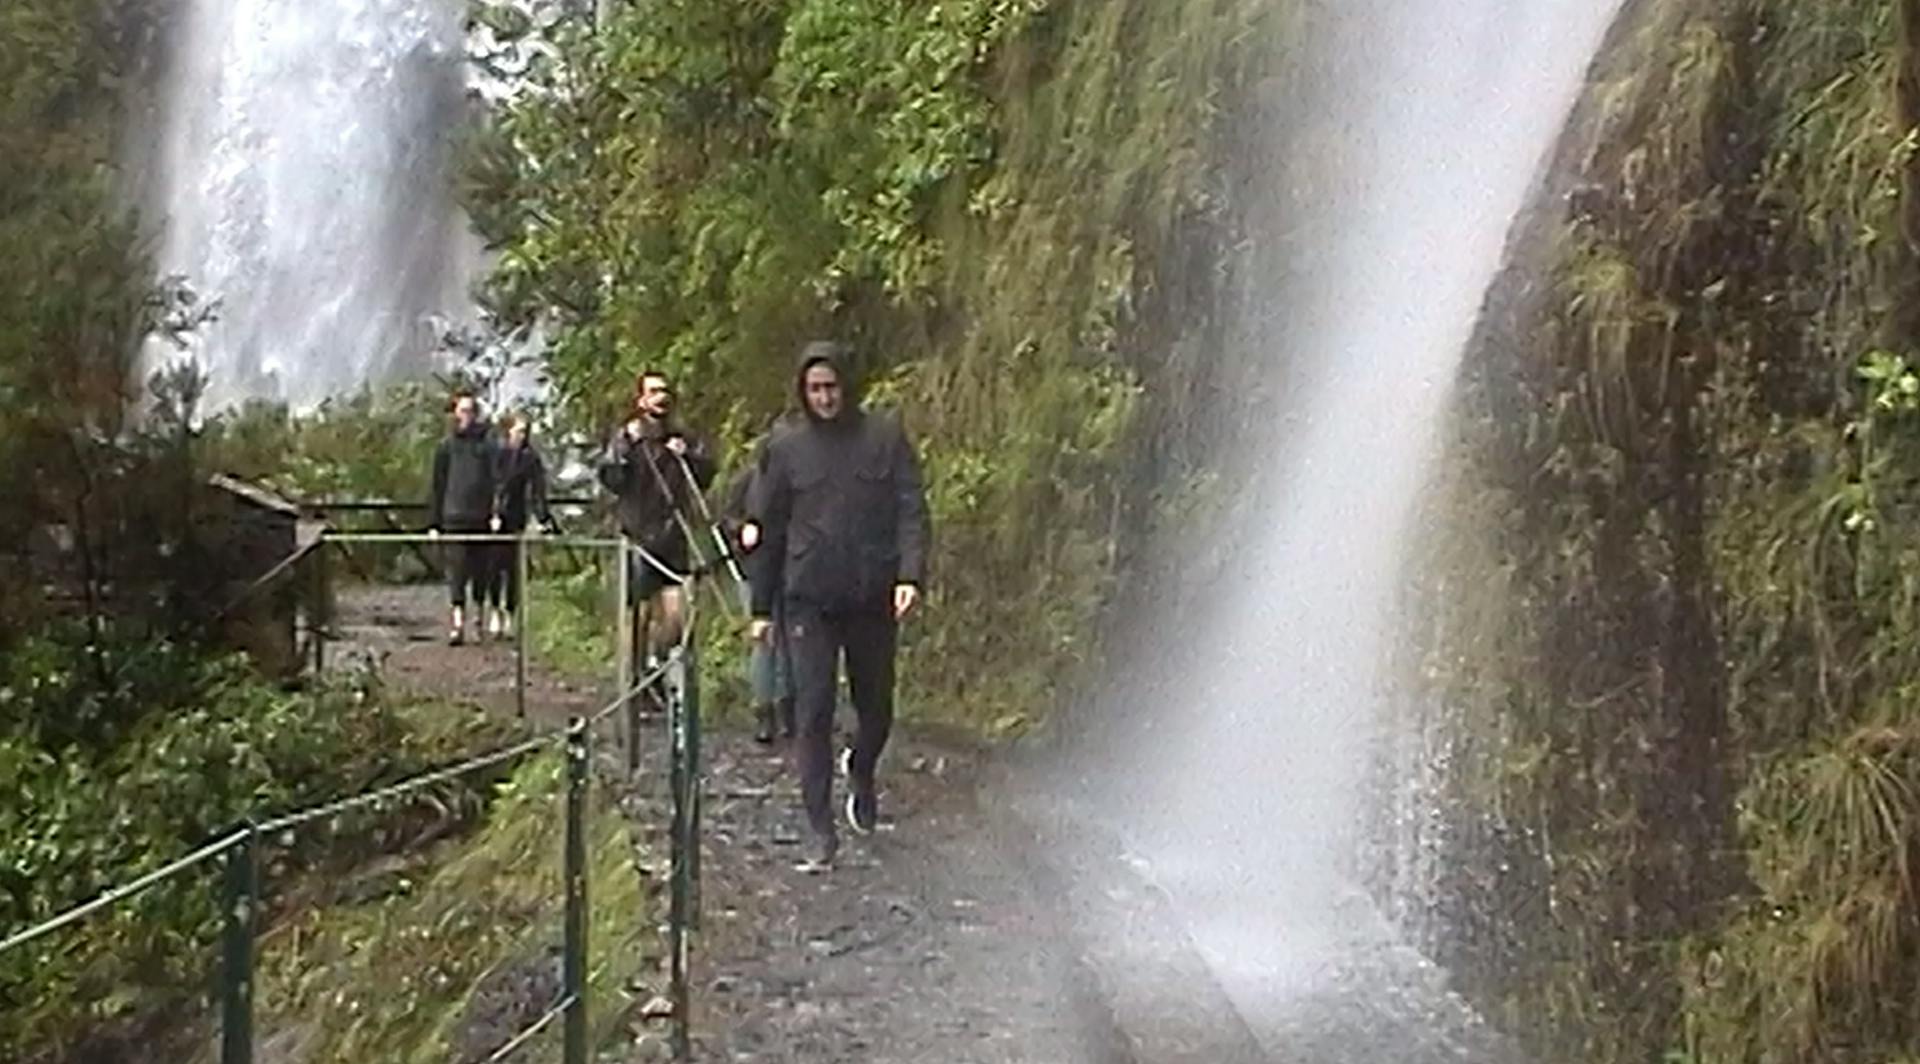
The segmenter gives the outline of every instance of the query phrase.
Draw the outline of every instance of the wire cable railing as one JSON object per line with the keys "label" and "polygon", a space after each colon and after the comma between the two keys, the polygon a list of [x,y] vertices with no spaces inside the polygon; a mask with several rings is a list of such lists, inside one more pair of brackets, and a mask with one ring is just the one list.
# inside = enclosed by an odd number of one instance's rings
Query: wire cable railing
{"label": "wire cable railing", "polygon": [[[493,1052],[488,1061],[508,1060],[557,1019],[564,1020],[563,1064],[586,1064],[587,1050],[586,796],[589,788],[592,738],[597,727],[625,710],[628,777],[639,767],[639,702],[650,689],[660,692],[666,713],[671,801],[669,935],[674,1022],[672,1042],[677,1060],[690,1058],[690,932],[698,928],[699,795],[704,786],[699,760],[699,699],[694,607],[690,601],[679,641],[635,677],[630,632],[630,556],[669,572],[656,558],[624,539],[487,534],[430,536],[418,533],[328,533],[322,538],[335,542],[513,542],[613,549],[618,555],[619,644],[616,695],[595,710],[507,745],[385,785],[270,816],[250,818],[177,859],[0,939],[0,955],[19,949],[125,903],[163,883],[220,859],[226,863],[222,889],[221,1064],[252,1064],[254,1047],[253,1018],[254,953],[261,902],[259,855],[262,839],[290,834],[364,809],[382,810],[441,785],[492,770],[554,746],[565,748],[567,764],[564,858],[565,930],[563,988],[559,1001]],[[525,607],[529,597],[523,582],[517,630],[516,704],[522,719],[526,716]]]}

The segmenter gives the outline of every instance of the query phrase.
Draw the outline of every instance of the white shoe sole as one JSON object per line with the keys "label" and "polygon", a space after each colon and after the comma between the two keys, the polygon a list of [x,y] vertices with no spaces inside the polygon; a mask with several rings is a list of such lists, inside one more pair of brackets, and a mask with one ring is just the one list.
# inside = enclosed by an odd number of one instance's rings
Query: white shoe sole
{"label": "white shoe sole", "polygon": [[850,793],[845,797],[844,808],[844,815],[850,830],[857,836],[865,837],[873,834],[875,826],[863,826],[857,818],[855,808],[856,795]]}

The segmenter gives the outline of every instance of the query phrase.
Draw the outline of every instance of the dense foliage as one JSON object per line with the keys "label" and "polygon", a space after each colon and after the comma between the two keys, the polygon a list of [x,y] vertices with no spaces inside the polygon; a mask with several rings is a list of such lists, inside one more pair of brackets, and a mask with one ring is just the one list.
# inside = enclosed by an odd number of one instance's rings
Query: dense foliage
{"label": "dense foliage", "polygon": [[[99,633],[70,626],[16,644],[0,665],[0,926],[16,931],[167,862],[254,815],[295,808],[419,769],[507,731],[505,726],[426,727],[354,683],[300,694],[264,685],[241,659],[210,657],[203,648],[108,631],[108,647],[88,646]],[[24,1059],[59,1059],[82,1045],[104,1046],[131,1035],[163,1005],[200,1002],[218,950],[217,864],[174,879],[95,919],[0,957],[0,1042],[23,1049]],[[329,854],[325,831],[270,859],[268,871],[286,886],[285,868]],[[347,826],[361,845],[379,851],[407,822],[392,818]],[[97,659],[112,663],[104,684],[81,667]]]}
{"label": "dense foliage", "polygon": [[1861,1064],[1920,1059],[1920,728],[1915,593],[1920,577],[1920,418],[1915,417],[1915,292],[1920,289],[1920,33],[1911,5],[1862,0],[1642,0],[1616,34],[1560,158],[1569,179],[1536,217],[1468,366],[1454,463],[1436,506],[1456,534],[1433,560],[1430,602],[1445,634],[1426,661],[1445,703],[1458,864],[1447,882],[1448,955],[1505,1020],[1558,1060]]}
{"label": "dense foliage", "polygon": [[1261,5],[1239,0],[1171,5],[1153,0],[971,0],[934,4],[833,0],[651,0],[623,5],[599,32],[546,12],[529,18],[519,5],[486,5],[487,66],[510,74],[512,92],[474,148],[468,202],[499,258],[488,297],[495,320],[509,333],[541,329],[562,403],[580,425],[607,426],[645,364],[679,374],[693,419],[721,430],[736,456],[787,403],[791,358],[803,341],[831,332],[857,344],[871,401],[899,408],[922,443],[935,513],[935,601],[911,648],[909,710],[1011,725],[1046,706],[1066,674],[1092,652],[1093,623],[1115,577],[1118,515],[1128,502],[1121,470],[1142,436],[1141,391],[1161,386],[1207,326],[1206,287],[1174,276],[1179,252],[1220,224],[1216,162],[1222,102],[1250,67],[1246,31]]}

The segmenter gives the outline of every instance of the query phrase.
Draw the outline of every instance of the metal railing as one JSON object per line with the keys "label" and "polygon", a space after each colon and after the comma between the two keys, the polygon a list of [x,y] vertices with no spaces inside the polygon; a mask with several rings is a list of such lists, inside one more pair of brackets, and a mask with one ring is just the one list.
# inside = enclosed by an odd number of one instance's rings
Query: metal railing
{"label": "metal railing", "polygon": [[[588,1057],[588,880],[586,811],[595,728],[625,711],[626,774],[631,781],[640,766],[640,697],[651,689],[660,691],[665,710],[671,807],[668,936],[673,1053],[678,1060],[691,1059],[691,936],[699,927],[699,845],[704,775],[700,758],[700,702],[692,598],[680,642],[635,677],[629,559],[661,564],[624,539],[397,533],[327,533],[328,542],[509,542],[519,544],[515,562],[522,578],[516,616],[516,710],[526,717],[528,592],[527,559],[532,545],[612,550],[616,556],[619,645],[616,654],[616,697],[594,712],[522,740],[391,784],[264,818],[252,817],[182,857],[0,940],[0,954],[18,949],[128,902],[167,881],[221,859],[220,1064],[251,1064],[254,1058],[254,997],[256,949],[262,906],[261,853],[269,839],[288,843],[296,832],[358,810],[385,810],[434,787],[498,768],[558,744],[566,753],[563,866],[564,927],[562,987],[555,1003],[486,1058],[490,1061],[510,1060],[557,1019],[563,1021],[563,1064],[586,1064]],[[324,668],[324,639],[317,639],[312,664]],[[326,594],[324,567],[315,586]],[[634,920],[652,921],[651,914],[635,913]]]}

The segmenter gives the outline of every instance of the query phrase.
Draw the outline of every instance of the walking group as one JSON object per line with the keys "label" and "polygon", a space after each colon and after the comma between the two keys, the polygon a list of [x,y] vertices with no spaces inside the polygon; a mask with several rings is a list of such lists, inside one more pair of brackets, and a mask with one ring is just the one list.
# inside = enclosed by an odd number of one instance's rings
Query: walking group
{"label": "walking group", "polygon": [[[892,729],[899,625],[919,607],[926,571],[929,525],[918,460],[898,420],[860,408],[847,345],[821,340],[803,348],[793,379],[794,403],[734,475],[719,513],[709,508],[707,495],[720,464],[715,444],[676,418],[673,382],[662,372],[641,373],[626,417],[600,453],[595,472],[628,542],[636,658],[652,659],[681,640],[688,616],[686,597],[701,578],[731,575],[750,614],[748,666],[759,743],[789,739],[809,832],[803,869],[824,872],[838,856],[840,819],[856,834],[871,833],[879,822],[878,766]],[[435,451],[428,528],[447,539],[451,643],[466,642],[469,619],[494,638],[510,636],[518,594],[517,542],[461,540],[461,534],[525,532],[533,521],[551,531],[545,468],[523,417],[507,418],[498,437],[483,421],[473,395],[454,396],[450,432]],[[856,720],[851,743],[837,760],[848,790],[838,819],[833,798],[835,712],[843,669]]]}

